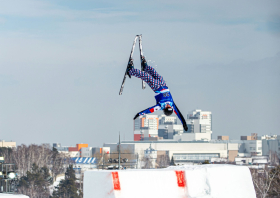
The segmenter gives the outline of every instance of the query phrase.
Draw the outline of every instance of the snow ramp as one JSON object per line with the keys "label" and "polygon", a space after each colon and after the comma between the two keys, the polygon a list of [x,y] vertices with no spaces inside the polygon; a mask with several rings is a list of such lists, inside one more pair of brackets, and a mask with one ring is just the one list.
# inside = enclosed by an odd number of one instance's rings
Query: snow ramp
{"label": "snow ramp", "polygon": [[249,168],[244,166],[226,165],[191,165],[187,166],[175,166],[164,169],[141,169],[119,170],[106,170],[86,171],[84,175],[84,198],[90,198],[94,197],[103,198],[145,198],[143,197],[180,198],[255,198],[256,196]]}

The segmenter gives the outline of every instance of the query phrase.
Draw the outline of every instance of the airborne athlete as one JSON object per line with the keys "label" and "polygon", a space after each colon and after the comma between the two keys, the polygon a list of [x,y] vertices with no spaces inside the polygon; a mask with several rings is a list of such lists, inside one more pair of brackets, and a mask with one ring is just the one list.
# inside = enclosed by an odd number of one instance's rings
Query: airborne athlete
{"label": "airborne athlete", "polygon": [[171,94],[165,82],[162,77],[157,73],[155,69],[150,66],[148,66],[144,56],[141,56],[141,63],[142,71],[139,70],[134,68],[133,60],[134,59],[130,58],[126,72],[126,73],[129,77],[134,76],[138,78],[140,78],[148,84],[155,93],[155,98],[157,103],[156,105],[151,107],[136,114],[134,118],[134,120],[141,115],[146,115],[144,114],[152,113],[159,110],[163,110],[163,111],[166,116],[170,116],[173,112],[174,111],[175,113],[181,121],[183,125],[184,130],[187,131],[188,129],[186,122],[183,116],[179,110],[174,102]]}

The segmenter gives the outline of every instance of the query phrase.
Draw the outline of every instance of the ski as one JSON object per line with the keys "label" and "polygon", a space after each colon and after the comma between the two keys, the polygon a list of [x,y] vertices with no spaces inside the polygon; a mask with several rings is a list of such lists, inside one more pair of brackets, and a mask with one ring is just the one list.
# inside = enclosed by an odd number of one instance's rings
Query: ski
{"label": "ski", "polygon": [[[136,35],[134,40],[132,48],[128,62],[129,65],[129,63],[132,58],[134,51],[135,46],[137,39],[138,37],[139,39],[139,35]],[[119,95],[122,95],[123,90],[127,74],[126,75],[126,70],[124,76],[122,83],[119,93]],[[127,66],[128,68],[128,65]]]}
{"label": "ski", "polygon": [[[142,34],[138,35],[139,37],[139,44],[140,58],[140,63],[141,65],[142,56],[143,58],[142,44]],[[142,79],[142,89],[145,89],[145,83]],[[141,71],[144,71],[143,68],[144,67],[141,67]]]}

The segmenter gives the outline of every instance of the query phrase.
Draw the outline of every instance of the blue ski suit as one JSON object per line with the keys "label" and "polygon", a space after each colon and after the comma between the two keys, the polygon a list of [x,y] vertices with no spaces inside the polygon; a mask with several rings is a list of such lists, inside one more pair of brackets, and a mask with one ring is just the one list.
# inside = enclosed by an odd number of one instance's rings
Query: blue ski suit
{"label": "blue ski suit", "polygon": [[136,114],[137,115],[133,118],[135,119],[141,115],[146,115],[144,114],[152,113],[156,111],[165,109],[166,105],[169,104],[173,109],[173,110],[180,120],[183,125],[184,128],[187,132],[187,126],[186,121],[174,102],[171,94],[165,82],[162,77],[157,73],[155,69],[150,66],[145,66],[145,71],[141,71],[137,69],[131,69],[129,72],[130,75],[133,76],[140,78],[146,82],[151,88],[155,93],[156,105],[142,111]]}

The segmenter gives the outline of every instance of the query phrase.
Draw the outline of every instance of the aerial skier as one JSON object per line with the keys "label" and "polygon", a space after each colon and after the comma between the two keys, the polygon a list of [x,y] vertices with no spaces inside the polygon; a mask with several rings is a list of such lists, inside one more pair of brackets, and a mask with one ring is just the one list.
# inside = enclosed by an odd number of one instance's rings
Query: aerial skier
{"label": "aerial skier", "polygon": [[159,110],[163,110],[163,111],[166,116],[170,116],[173,112],[173,110],[178,117],[183,125],[184,130],[187,131],[188,129],[186,122],[183,116],[179,110],[174,102],[171,94],[165,82],[162,77],[157,73],[155,69],[148,65],[146,61],[144,56],[141,56],[141,69],[142,71],[139,70],[134,68],[133,59],[131,58],[130,57],[129,62],[127,68],[126,73],[130,78],[130,76],[134,76],[138,78],[140,78],[148,84],[155,93],[156,105],[151,107],[136,114],[134,118],[134,120],[138,117],[145,114],[152,113]]}

